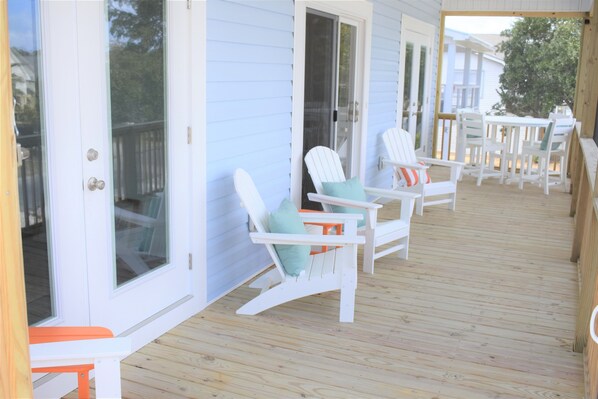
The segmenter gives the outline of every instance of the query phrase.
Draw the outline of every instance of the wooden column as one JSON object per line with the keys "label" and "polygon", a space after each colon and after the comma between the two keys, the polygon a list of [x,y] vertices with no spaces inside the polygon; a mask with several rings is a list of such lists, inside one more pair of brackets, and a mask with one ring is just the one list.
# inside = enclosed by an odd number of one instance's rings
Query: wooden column
{"label": "wooden column", "polygon": [[574,113],[578,121],[582,122],[583,129],[582,136],[592,138],[595,129],[596,115],[598,101],[598,1],[594,1],[592,16],[584,18],[586,23],[583,26],[581,51],[578,69],[578,78],[577,83],[574,109]]}
{"label": "wooden column", "polygon": [[445,16],[442,12],[440,16],[439,37],[438,58],[436,86],[435,106],[434,113],[432,150],[431,154],[433,158],[438,158],[437,149],[437,142],[439,134],[438,132],[439,126],[438,122],[439,122],[438,116],[439,112],[441,99],[442,70],[444,47]]}
{"label": "wooden column", "polygon": [[30,369],[25,290],[17,183],[16,144],[12,122],[12,103],[11,74],[9,56],[7,1],[0,1],[0,238],[0,394],[0,398],[32,398],[31,374]]}

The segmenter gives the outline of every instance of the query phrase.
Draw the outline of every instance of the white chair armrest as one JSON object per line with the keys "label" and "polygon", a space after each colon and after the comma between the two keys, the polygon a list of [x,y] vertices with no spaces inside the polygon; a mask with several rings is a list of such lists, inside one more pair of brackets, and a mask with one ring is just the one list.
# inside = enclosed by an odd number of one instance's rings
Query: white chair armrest
{"label": "white chair armrest", "polygon": [[377,209],[382,208],[382,205],[369,202],[358,201],[346,199],[325,195],[313,193],[308,193],[308,198],[312,201],[329,204],[332,205],[349,207],[354,208],[373,209]]}
{"label": "white chair armrest", "polygon": [[94,364],[96,393],[96,398],[121,398],[120,360],[130,354],[132,350],[131,339],[127,337],[118,337],[116,338],[109,338],[55,342],[30,345],[30,359],[32,368],[52,367],[85,364]]}
{"label": "white chair armrest", "polygon": [[145,215],[139,214],[117,206],[115,205],[114,210],[115,217],[119,219],[127,222],[132,223],[145,227],[154,227],[157,222],[156,218],[153,218]]}
{"label": "white chair armrest", "polygon": [[366,194],[384,198],[400,200],[414,200],[422,196],[420,194],[405,192],[401,192],[393,190],[371,187],[364,187]]}
{"label": "white chair armrest", "polygon": [[428,164],[430,164],[448,167],[462,167],[465,165],[463,162],[444,160],[432,158],[424,157],[418,157],[418,161],[419,160]]}
{"label": "white chair armrest", "polygon": [[429,166],[420,164],[418,163],[408,163],[391,160],[386,158],[382,158],[381,161],[383,165],[387,164],[396,167],[406,168],[411,169],[420,170],[424,170],[429,168]]}
{"label": "white chair armrest", "polygon": [[268,233],[250,233],[250,237],[255,244],[275,244],[298,245],[317,245],[338,246],[365,244],[365,237],[353,235],[325,235],[303,234],[290,234]]}
{"label": "white chair armrest", "polygon": [[304,223],[314,222],[312,223],[332,223],[343,224],[349,221],[354,220],[356,221],[363,220],[363,215],[359,214],[351,213],[336,213],[314,212],[299,212],[299,216]]}

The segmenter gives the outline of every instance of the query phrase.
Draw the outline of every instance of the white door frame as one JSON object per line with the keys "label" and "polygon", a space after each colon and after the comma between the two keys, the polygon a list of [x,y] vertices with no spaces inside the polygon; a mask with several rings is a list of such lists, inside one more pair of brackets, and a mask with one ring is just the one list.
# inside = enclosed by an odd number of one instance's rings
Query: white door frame
{"label": "white door frame", "polygon": [[429,132],[429,115],[431,108],[431,92],[432,88],[431,79],[432,75],[433,53],[436,30],[435,26],[407,15],[403,13],[401,27],[401,43],[398,90],[397,107],[397,115],[396,120],[398,129],[402,127],[403,107],[403,94],[405,77],[404,72],[406,41],[404,40],[406,31],[411,31],[424,36],[427,38],[427,45],[430,50],[430,54],[429,61],[426,66],[424,94],[426,98],[423,105],[422,112],[422,128],[421,143],[423,148],[427,149],[427,144]]}
{"label": "white door frame", "polygon": [[353,150],[353,161],[352,170],[363,181],[365,174],[366,149],[368,114],[370,71],[372,21],[373,17],[373,5],[366,0],[350,1],[327,1],[295,0],[294,46],[292,136],[291,153],[291,198],[298,207],[301,203],[303,152],[305,62],[306,8],[314,9],[339,16],[342,23],[345,18],[348,23],[358,22],[364,35],[359,35],[357,46],[361,56],[357,58],[357,62],[361,62],[359,69],[363,72],[357,76],[356,89],[361,92],[362,99],[360,124],[361,130],[354,133]]}

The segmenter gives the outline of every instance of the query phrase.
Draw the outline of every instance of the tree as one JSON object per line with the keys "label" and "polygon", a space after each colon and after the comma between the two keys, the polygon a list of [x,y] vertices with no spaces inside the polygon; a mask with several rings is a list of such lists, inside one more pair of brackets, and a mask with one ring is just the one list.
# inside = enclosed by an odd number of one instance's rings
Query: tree
{"label": "tree", "polygon": [[164,0],[110,0],[108,10],[110,41],[110,74],[111,116],[113,125],[139,123],[163,120],[165,109],[165,45]]}
{"label": "tree", "polygon": [[576,77],[580,48],[581,21],[576,19],[538,18],[525,17],[515,22],[512,28],[502,32],[501,35],[507,39],[498,46],[499,51],[504,53],[505,67],[500,79],[499,95],[502,101],[493,108],[519,115],[529,115],[537,117],[546,117],[556,105],[566,104],[572,108],[575,92]]}

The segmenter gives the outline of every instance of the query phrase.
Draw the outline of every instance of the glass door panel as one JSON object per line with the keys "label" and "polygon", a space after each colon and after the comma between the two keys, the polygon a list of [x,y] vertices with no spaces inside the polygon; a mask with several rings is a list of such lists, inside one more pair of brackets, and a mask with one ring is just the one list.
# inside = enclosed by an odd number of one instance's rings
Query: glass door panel
{"label": "glass door panel", "polygon": [[[346,18],[316,10],[308,9],[306,16],[305,72],[303,150],[303,158],[310,149],[317,146],[325,146],[333,149],[338,153],[346,176],[352,176],[355,159],[354,141],[360,125],[360,92],[357,88],[359,73],[357,65],[358,56],[359,22]],[[308,209],[321,209],[321,204],[308,202],[307,193],[315,192],[311,179],[303,162],[302,207]]]}
{"label": "glass door panel", "polygon": [[154,269],[169,263],[167,199],[164,193],[168,174],[166,147],[167,140],[165,60],[166,55],[165,36],[165,9],[163,0],[138,3],[136,12],[132,12],[130,5],[125,6],[122,1],[111,0],[107,4],[109,43],[108,53],[109,63],[108,71],[112,153],[112,170],[114,199],[115,273],[115,283],[119,286]]}
{"label": "glass door panel", "polygon": [[[433,40],[428,34],[424,34],[414,30],[406,29],[402,35],[402,39],[403,43],[401,60],[402,70],[400,89],[402,90],[400,97],[402,103],[401,110],[400,124],[401,128],[411,133],[416,151],[423,152],[424,148],[426,132],[426,122],[428,94],[429,67],[429,52],[430,48],[429,43]],[[420,27],[418,22],[414,29]]]}
{"label": "glass door panel", "polygon": [[46,211],[47,185],[45,132],[43,126],[43,108],[41,92],[40,67],[41,63],[41,48],[37,33],[39,29],[39,11],[37,1],[9,0],[8,8],[10,54],[15,120],[14,128],[20,157],[18,168],[18,184],[21,225],[28,319],[30,325],[36,324],[55,315],[55,296],[53,284],[53,274],[48,245],[50,233]]}
{"label": "glass door panel", "polygon": [[[334,149],[334,138],[336,101],[337,61],[337,33],[338,17],[328,14],[313,10],[308,10],[306,17],[305,72],[304,107],[303,159],[310,149],[317,146],[324,146]],[[307,193],[316,191],[303,162],[302,208],[311,209],[322,209],[319,205],[308,201]]]}
{"label": "glass door panel", "polygon": [[416,122],[415,143],[415,149],[420,150],[422,146],[423,109],[425,101],[425,90],[427,63],[427,54],[428,50],[426,46],[422,45],[420,48],[420,54],[418,78],[417,107],[415,113]]}
{"label": "glass door panel", "polygon": [[339,155],[346,176],[350,176],[351,172],[354,130],[354,124],[359,120],[359,105],[356,99],[356,51],[357,27],[348,24],[341,23],[339,53],[339,61],[338,74],[339,78],[338,87],[338,121],[335,142],[333,147]]}
{"label": "glass door panel", "polygon": [[404,78],[403,91],[403,101],[401,125],[402,129],[409,131],[410,114],[411,104],[411,91],[413,76],[412,72],[413,68],[413,60],[414,44],[411,42],[407,42],[405,49],[405,59],[403,63],[404,70],[403,73]]}

